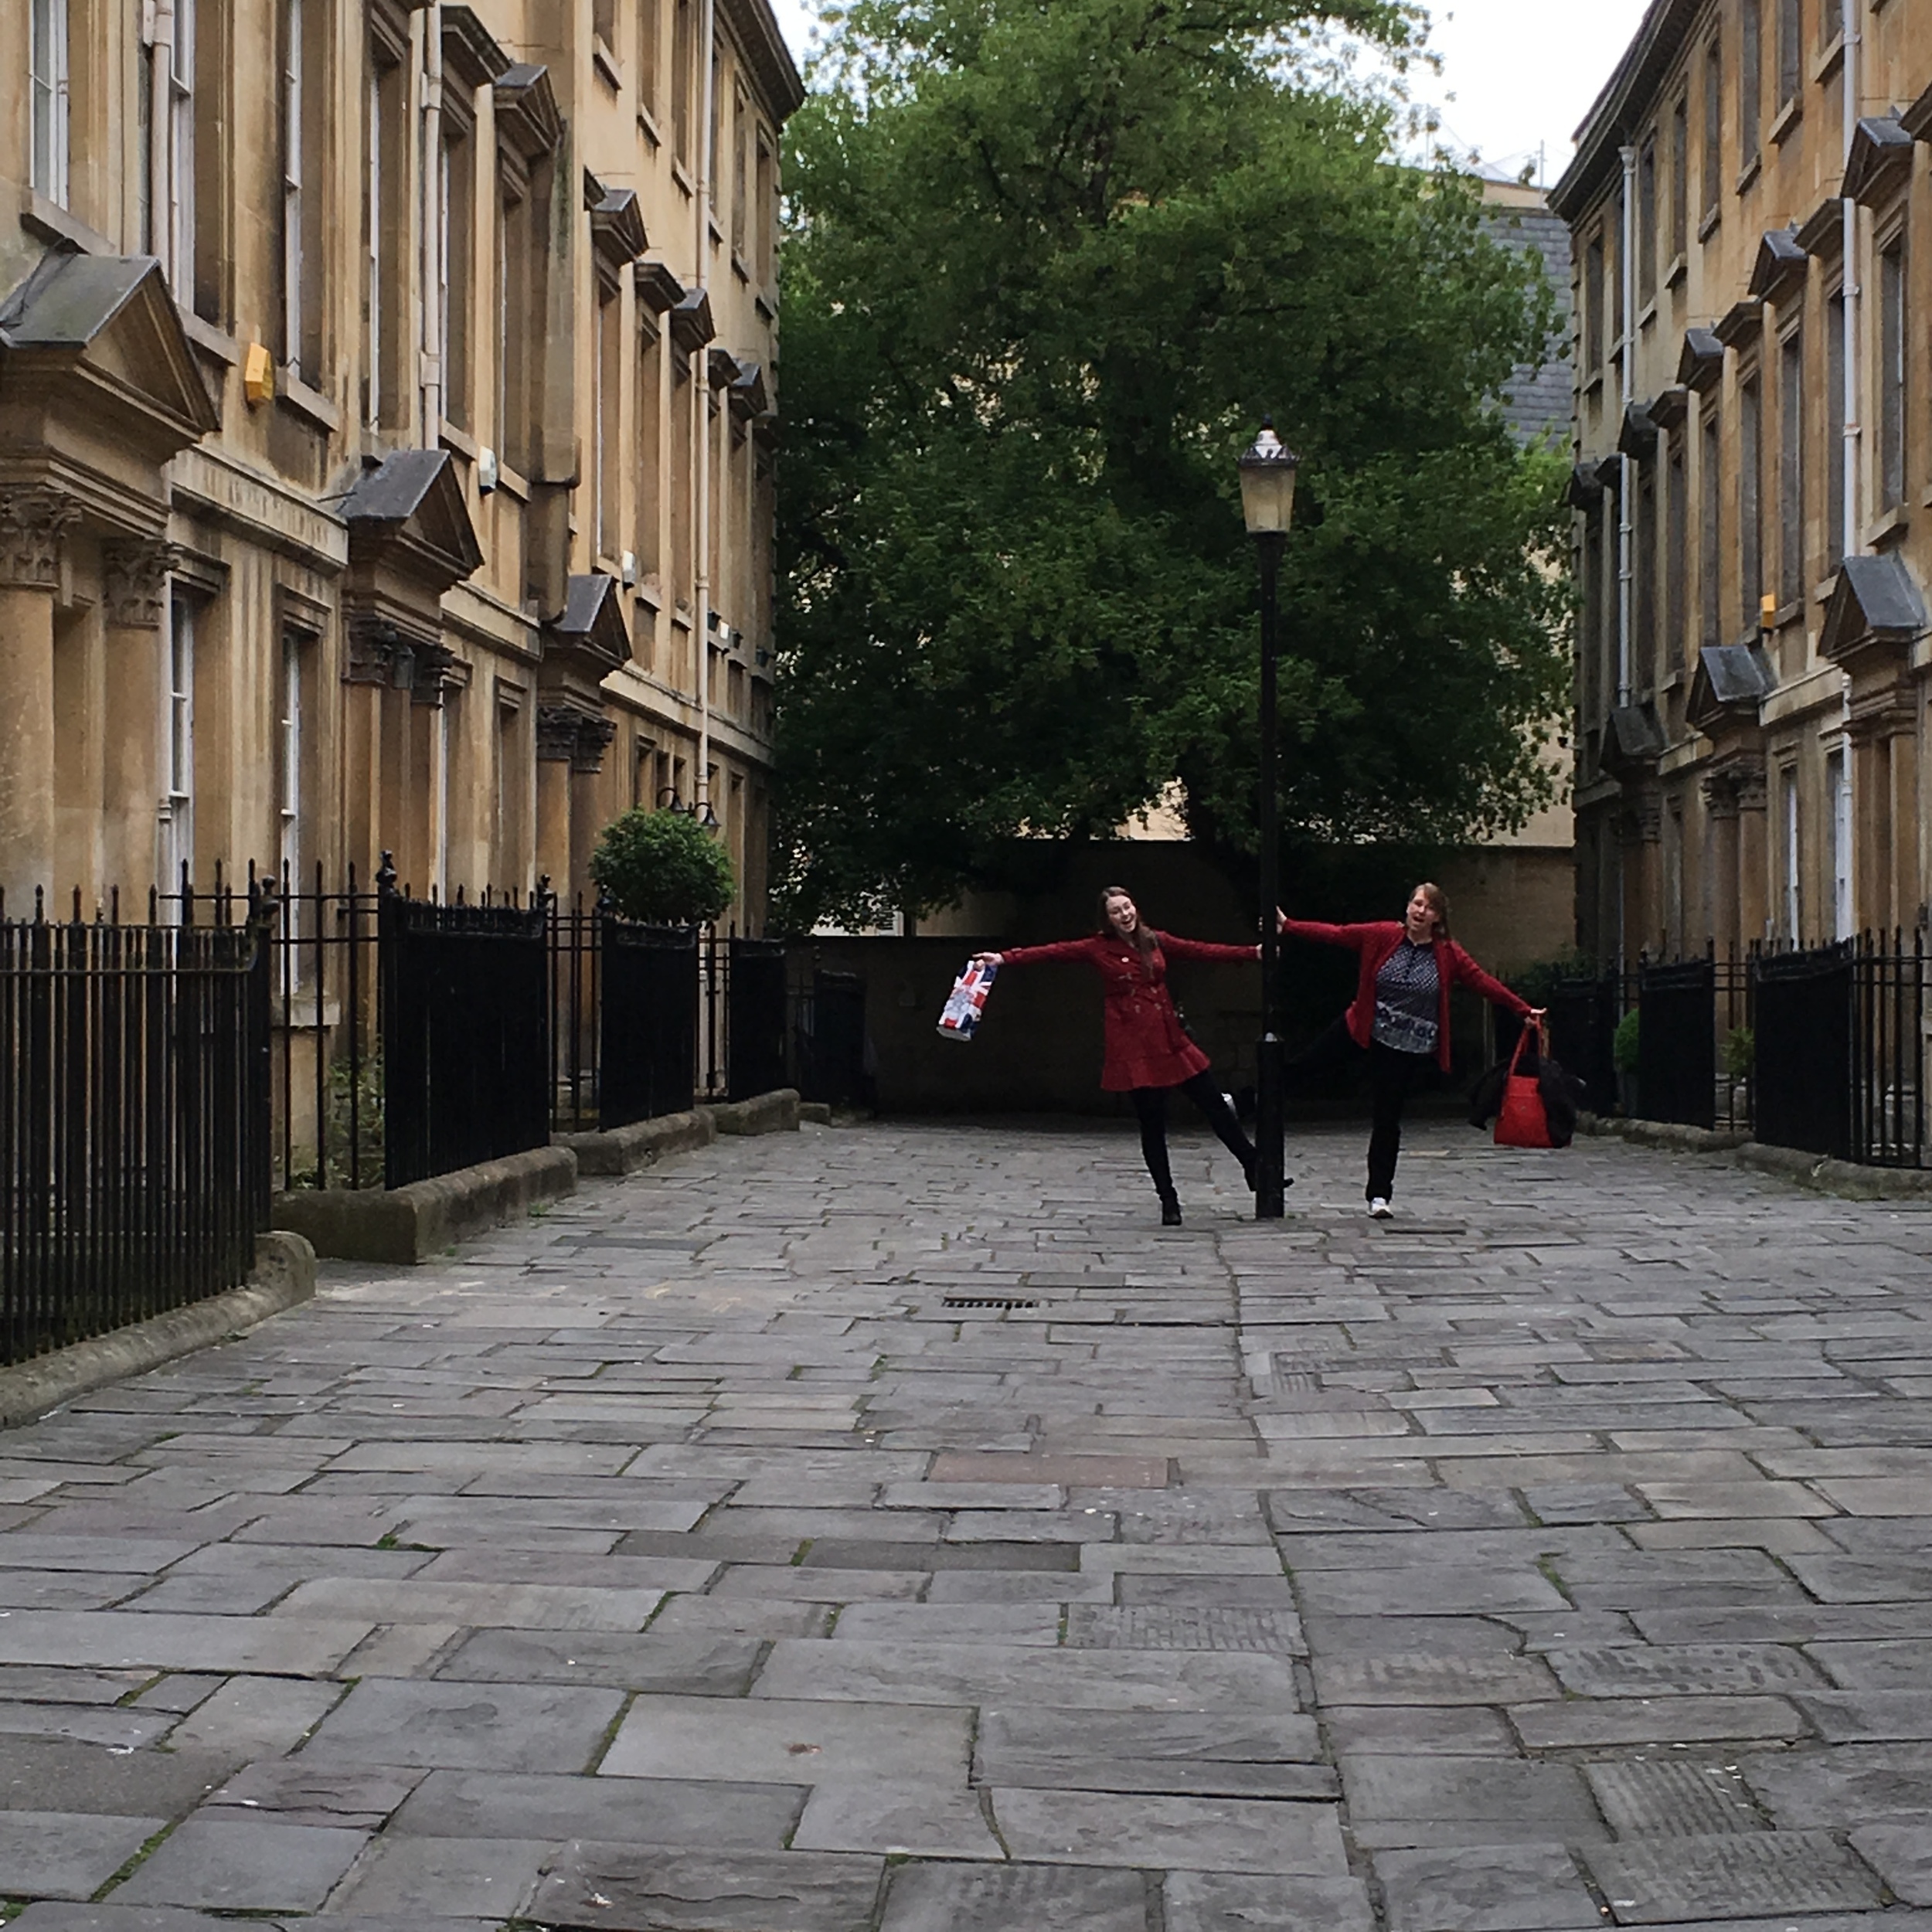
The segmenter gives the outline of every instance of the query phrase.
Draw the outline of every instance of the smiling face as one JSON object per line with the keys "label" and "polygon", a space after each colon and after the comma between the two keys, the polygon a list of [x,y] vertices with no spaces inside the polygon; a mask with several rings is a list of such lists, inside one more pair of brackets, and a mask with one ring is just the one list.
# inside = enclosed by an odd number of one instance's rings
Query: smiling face
{"label": "smiling face", "polygon": [[1418,886],[1413,893],[1406,907],[1404,922],[1406,937],[1415,944],[1427,944],[1434,937],[1440,918],[1436,907],[1431,902],[1426,887]]}
{"label": "smiling face", "polygon": [[1109,895],[1105,903],[1105,913],[1109,927],[1124,940],[1131,940],[1138,930],[1139,921],[1137,907],[1131,898],[1124,893]]}

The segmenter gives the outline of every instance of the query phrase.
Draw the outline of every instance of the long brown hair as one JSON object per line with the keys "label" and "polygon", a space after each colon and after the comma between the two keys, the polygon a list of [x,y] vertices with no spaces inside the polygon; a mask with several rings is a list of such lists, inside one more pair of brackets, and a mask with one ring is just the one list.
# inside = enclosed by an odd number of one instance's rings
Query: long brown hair
{"label": "long brown hair", "polygon": [[[1117,937],[1109,916],[1110,901],[1118,896],[1134,901],[1134,894],[1122,885],[1108,885],[1101,888],[1098,898],[1098,922],[1102,934]],[[1138,921],[1132,940],[1144,958],[1153,954],[1158,945],[1158,936],[1143,917]]]}
{"label": "long brown hair", "polygon": [[1447,941],[1451,937],[1449,902],[1442,888],[1432,880],[1419,883],[1411,893],[1420,893],[1436,915],[1437,920],[1434,937]]}

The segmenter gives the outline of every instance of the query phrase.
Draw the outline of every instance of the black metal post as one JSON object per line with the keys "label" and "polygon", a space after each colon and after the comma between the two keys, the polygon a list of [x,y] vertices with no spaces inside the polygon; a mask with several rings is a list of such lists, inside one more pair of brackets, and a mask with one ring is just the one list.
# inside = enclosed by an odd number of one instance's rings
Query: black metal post
{"label": "black metal post", "polygon": [[1284,1130],[1284,1054],[1280,1032],[1277,908],[1279,901],[1277,702],[1278,573],[1286,537],[1279,532],[1257,536],[1261,594],[1261,672],[1260,707],[1260,855],[1261,1034],[1257,1047],[1255,1187],[1256,1219],[1283,1219],[1285,1209]]}

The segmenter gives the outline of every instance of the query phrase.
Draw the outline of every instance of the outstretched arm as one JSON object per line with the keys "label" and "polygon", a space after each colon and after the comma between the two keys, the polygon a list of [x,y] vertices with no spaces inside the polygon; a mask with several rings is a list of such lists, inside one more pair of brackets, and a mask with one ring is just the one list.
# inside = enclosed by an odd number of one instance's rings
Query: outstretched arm
{"label": "outstretched arm", "polygon": [[1280,930],[1285,936],[1359,951],[1376,930],[1370,924],[1335,925],[1321,922],[1289,919],[1277,912]]}
{"label": "outstretched arm", "polygon": [[1160,944],[1170,958],[1206,962],[1251,962],[1260,956],[1260,948],[1258,944],[1240,946],[1193,940],[1164,932],[1159,934]]}
{"label": "outstretched arm", "polygon": [[1546,1009],[1533,1008],[1516,992],[1490,975],[1459,945],[1451,943],[1448,949],[1454,978],[1468,985],[1493,1004],[1514,1012],[1520,1017],[1540,1022]]}
{"label": "outstretched arm", "polygon": [[1004,966],[1083,961],[1089,956],[1091,940],[1079,939],[1038,946],[978,952],[971,956],[975,961]]}

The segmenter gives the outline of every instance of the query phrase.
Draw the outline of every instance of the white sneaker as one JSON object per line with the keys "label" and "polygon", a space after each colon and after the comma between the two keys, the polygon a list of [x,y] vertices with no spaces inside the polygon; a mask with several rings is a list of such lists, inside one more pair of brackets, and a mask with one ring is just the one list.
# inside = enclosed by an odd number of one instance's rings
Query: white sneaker
{"label": "white sneaker", "polygon": [[1370,1217],[1379,1219],[1386,1219],[1392,1217],[1392,1209],[1389,1200],[1383,1197],[1375,1197],[1369,1200],[1367,1211]]}

